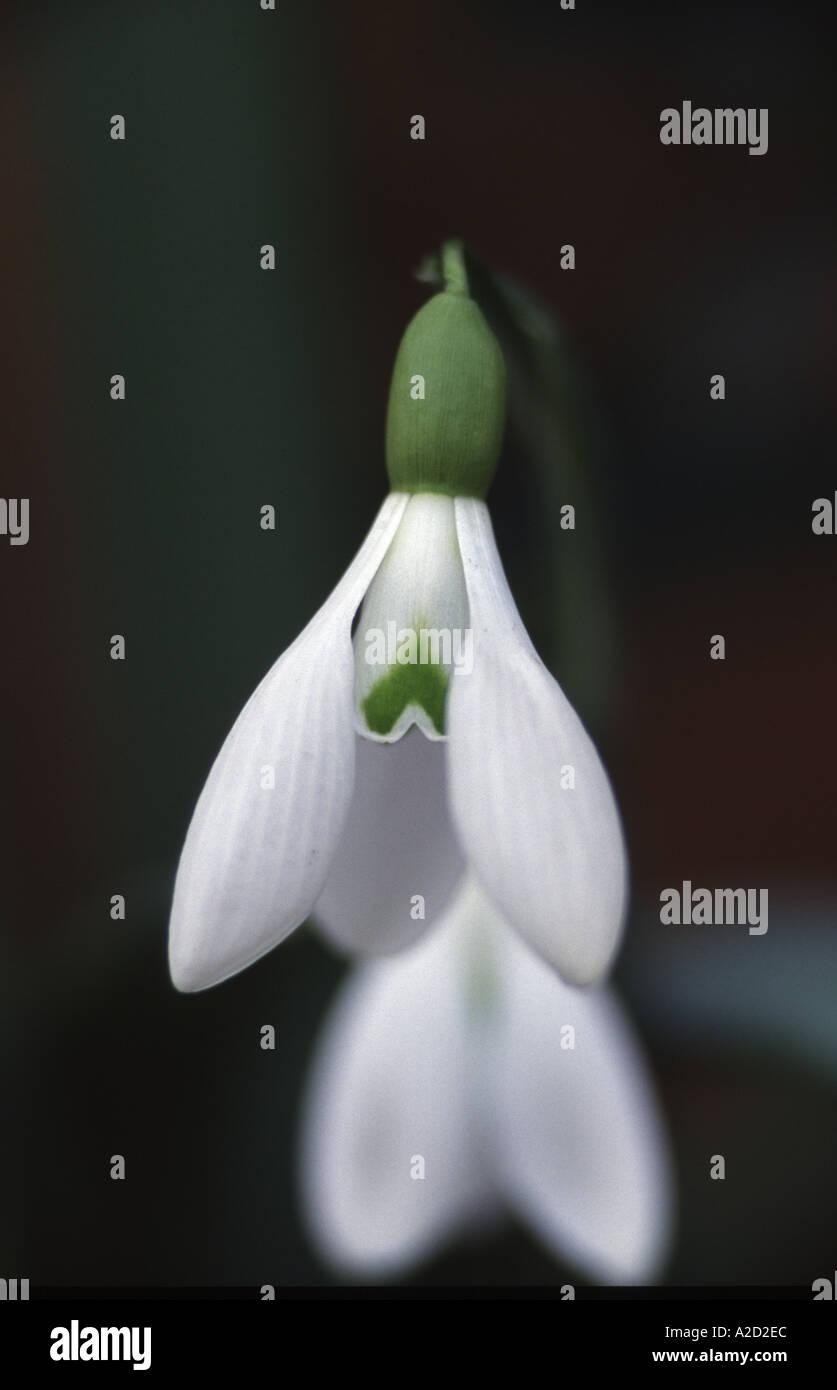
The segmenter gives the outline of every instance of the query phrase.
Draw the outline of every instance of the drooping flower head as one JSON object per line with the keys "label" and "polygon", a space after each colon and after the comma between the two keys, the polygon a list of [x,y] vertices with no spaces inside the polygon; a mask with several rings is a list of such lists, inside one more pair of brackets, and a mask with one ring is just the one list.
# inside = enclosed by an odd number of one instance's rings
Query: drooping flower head
{"label": "drooping flower head", "polygon": [[182,990],[205,989],[244,969],[313,914],[326,933],[351,952],[390,953],[408,945],[445,907],[466,865],[504,918],[571,983],[589,983],[606,971],[616,950],[625,912],[627,877],[622,831],[610,785],[591,739],[529,640],[507,585],[485,500],[497,464],[504,430],[506,385],[502,352],[468,286],[460,247],[451,242],[442,256],[446,287],[422,308],[408,327],[396,357],[387,420],[387,464],[391,489],[362,547],[328,600],[264,678],[242,711],[215,761],[192,818],[178,869],[170,927],[170,965],[173,982]]}

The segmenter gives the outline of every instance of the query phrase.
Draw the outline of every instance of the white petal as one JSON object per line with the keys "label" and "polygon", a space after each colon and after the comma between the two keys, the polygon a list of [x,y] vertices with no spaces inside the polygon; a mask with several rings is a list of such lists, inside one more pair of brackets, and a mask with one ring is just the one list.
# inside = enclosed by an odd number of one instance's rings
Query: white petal
{"label": "white petal", "polygon": [[[474,1139],[469,1096],[461,952],[464,944],[455,928],[457,909],[455,904],[418,945],[390,960],[373,961],[355,969],[340,995],[319,1046],[308,1084],[301,1142],[301,1181],[304,1211],[317,1247],[332,1266],[368,1276],[395,1275],[428,1255],[463,1223],[479,1218],[487,1198],[480,1151]],[[424,1178],[410,1176],[419,1158],[424,1160]]]}
{"label": "white petal", "polygon": [[[627,891],[627,867],[621,824],[612,791],[592,741],[558,685],[536,654],[509,593],[485,503],[470,499],[456,499],[457,528],[474,634],[474,673],[453,675],[448,703],[450,792],[454,817],[467,859],[502,914],[572,983],[588,983],[604,973],[616,951],[624,919]],[[561,788],[562,769],[572,768],[574,788]]]}
{"label": "white petal", "polygon": [[[553,1251],[603,1282],[640,1283],[652,1278],[666,1252],[671,1228],[672,1184],[667,1145],[648,1073],[630,1026],[612,994],[602,986],[582,991],[568,986],[504,926],[498,964],[503,978],[503,1026],[494,1033],[494,1049],[486,1060],[492,1091],[490,1108],[497,1175],[509,1201]],[[574,1029],[574,1047],[568,1047],[567,1025]]]}
{"label": "white petal", "polygon": [[380,744],[357,738],[355,788],[348,818],[323,891],[313,910],[316,923],[335,944],[351,952],[390,953],[399,951],[421,935],[445,907],[465,867],[448,810],[443,743],[426,741],[415,728],[396,744]]}
{"label": "white petal", "polygon": [[364,737],[386,742],[396,742],[415,722],[429,739],[443,738],[445,685],[457,655],[467,656],[468,613],[463,574],[457,543],[453,498],[435,494],[412,495],[397,532],[364,600],[355,633],[357,729]]}
{"label": "white petal", "polygon": [[[323,885],[345,821],[352,793],[354,768],[352,619],[406,508],[406,494],[389,495],[360,550],[329,599],[261,681],[232,728],[212,768],[193,815],[179,864],[170,924],[169,958],[172,981],[184,992],[205,989],[239,972],[277,944],[306,918]],[[274,786],[267,786],[272,768]]]}

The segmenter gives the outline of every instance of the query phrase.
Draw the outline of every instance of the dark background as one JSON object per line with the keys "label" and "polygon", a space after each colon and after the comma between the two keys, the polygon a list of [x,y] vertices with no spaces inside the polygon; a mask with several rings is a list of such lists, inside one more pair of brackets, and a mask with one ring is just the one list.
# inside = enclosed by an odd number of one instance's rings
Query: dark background
{"label": "dark background", "polygon": [[[411,273],[451,233],[539,298],[562,320],[591,386],[598,446],[585,459],[607,571],[607,642],[584,661],[585,592],[557,592],[530,461],[512,435],[490,501],[503,557],[527,624],[596,735],[619,796],[631,851],[634,915],[616,977],[646,1044],[672,1138],[681,1203],[676,1244],[664,1277],[670,1284],[803,1284],[834,1271],[837,1142],[835,620],[836,538],[811,534],[811,502],[835,495],[833,62],[819,10],[798,5],[671,7],[481,3],[393,5],[374,0],[261,10],[257,3],[34,3],[8,12],[0,63],[5,309],[0,326],[3,496],[31,497],[30,544],[1,550],[3,1046],[16,1116],[5,1138],[7,1208],[0,1220],[2,1270],[45,1285],[326,1283],[299,1221],[294,1184],[297,1112],[312,1044],[343,967],[307,929],[232,982],[201,997],[178,997],[168,981],[164,943],[174,870],[192,807],[219,744],[251,689],[328,593],[361,540],[386,488],[382,441],[390,369],[401,331],[427,294]],[[431,1283],[562,1283],[568,1274],[513,1224],[500,1236],[452,1248],[414,1278]],[[767,887],[770,930],[660,927],[659,892],[682,881]],[[662,147],[658,112],[687,98],[696,104],[769,108],[769,150]],[[26,1126],[26,1230],[21,1238],[21,1124]],[[554,614],[562,604],[573,616],[573,662]],[[109,1181],[108,1158],[126,1154],[128,1181]],[[110,634],[127,636],[127,662],[109,661]],[[127,895],[127,921],[109,920],[110,894]],[[726,1155],[726,1182],[709,1181],[709,1155]],[[277,271],[259,270],[258,247],[276,245]],[[127,376],[126,402],[108,399],[112,373]],[[260,505],[277,507],[276,532],[258,529]],[[127,141],[109,140],[109,117],[126,115]],[[708,660],[713,633],[726,635],[726,662]],[[727,400],[709,400],[709,377],[725,374]],[[276,1052],[259,1050],[259,1027],[276,1026]],[[426,142],[409,139],[411,114],[426,116]],[[560,271],[559,247],[576,246],[577,270]]]}

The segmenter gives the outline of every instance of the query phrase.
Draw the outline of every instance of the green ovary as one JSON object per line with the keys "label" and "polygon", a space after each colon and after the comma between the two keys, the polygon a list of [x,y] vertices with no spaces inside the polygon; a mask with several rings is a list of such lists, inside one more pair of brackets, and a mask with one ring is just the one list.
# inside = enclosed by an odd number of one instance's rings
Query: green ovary
{"label": "green ovary", "polygon": [[438,733],[443,736],[445,732],[445,699],[448,683],[448,675],[442,667],[434,664],[414,664],[392,665],[363,700],[361,708],[368,727],[375,734],[384,737],[391,732],[404,709],[411,705],[421,706],[429,717]]}

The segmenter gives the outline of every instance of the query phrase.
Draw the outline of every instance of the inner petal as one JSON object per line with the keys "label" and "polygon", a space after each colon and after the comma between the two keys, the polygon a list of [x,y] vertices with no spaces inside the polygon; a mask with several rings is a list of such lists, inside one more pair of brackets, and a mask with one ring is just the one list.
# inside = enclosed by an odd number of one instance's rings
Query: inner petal
{"label": "inner petal", "polygon": [[453,498],[425,492],[411,497],[398,529],[362,603],[354,637],[356,726],[361,734],[376,741],[395,742],[415,723],[429,739],[441,739],[446,733],[446,702],[449,680],[458,670],[469,671],[472,658],[472,636],[468,624],[468,601],[456,531]]}

